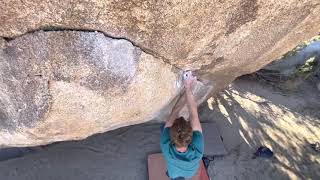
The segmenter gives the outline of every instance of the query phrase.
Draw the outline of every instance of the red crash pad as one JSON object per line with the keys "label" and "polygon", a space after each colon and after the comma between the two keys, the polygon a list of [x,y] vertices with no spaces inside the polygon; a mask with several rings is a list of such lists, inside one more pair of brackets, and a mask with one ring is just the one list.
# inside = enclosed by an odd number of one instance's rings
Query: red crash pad
{"label": "red crash pad", "polygon": [[[167,169],[166,167],[166,163],[161,153],[156,153],[158,154],[153,154],[148,156],[148,168],[149,180],[171,180],[167,177],[166,173]],[[200,162],[200,167],[197,173],[194,177],[191,178],[191,180],[209,180],[208,174],[202,161]]]}

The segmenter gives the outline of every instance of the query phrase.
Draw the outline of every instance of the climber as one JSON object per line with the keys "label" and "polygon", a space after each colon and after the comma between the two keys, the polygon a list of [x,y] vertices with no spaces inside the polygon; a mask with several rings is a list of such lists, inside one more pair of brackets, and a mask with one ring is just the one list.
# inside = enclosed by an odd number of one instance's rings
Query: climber
{"label": "climber", "polygon": [[[204,142],[202,132],[202,128],[199,120],[197,106],[192,90],[194,84],[196,80],[196,77],[192,75],[192,71],[188,71],[184,73],[184,89],[182,94],[177,102],[173,108],[171,113],[164,126],[161,137],[160,142],[161,149],[167,165],[167,175],[173,180],[182,180],[186,178],[190,178],[196,174],[199,168],[201,159],[202,159],[204,150]],[[179,113],[182,108],[187,104],[190,116],[189,121],[186,121],[183,117],[179,117]]]}

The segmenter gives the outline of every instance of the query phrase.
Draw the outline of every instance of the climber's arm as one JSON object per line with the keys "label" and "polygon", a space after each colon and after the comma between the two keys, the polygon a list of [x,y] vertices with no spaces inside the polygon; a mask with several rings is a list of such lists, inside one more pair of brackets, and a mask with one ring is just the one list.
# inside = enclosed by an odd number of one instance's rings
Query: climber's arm
{"label": "climber's arm", "polygon": [[186,78],[184,83],[186,90],[186,98],[189,111],[190,115],[191,126],[192,126],[193,131],[198,131],[202,132],[202,129],[198,114],[197,105],[195,98],[192,92],[192,88],[194,83],[195,83],[196,79],[196,77],[192,76],[192,75],[191,71],[190,73],[187,78]]}
{"label": "climber's arm", "polygon": [[179,113],[184,106],[185,106],[186,102],[186,94],[187,93],[183,92],[176,103],[172,110],[171,114],[169,116],[166,122],[165,127],[171,127],[173,124],[176,118],[177,119],[179,115]]}
{"label": "climber's arm", "polygon": [[187,103],[190,114],[190,118],[191,124],[193,131],[198,131],[202,132],[202,129],[198,114],[197,105],[194,95],[192,93],[191,89],[187,89],[186,91]]}

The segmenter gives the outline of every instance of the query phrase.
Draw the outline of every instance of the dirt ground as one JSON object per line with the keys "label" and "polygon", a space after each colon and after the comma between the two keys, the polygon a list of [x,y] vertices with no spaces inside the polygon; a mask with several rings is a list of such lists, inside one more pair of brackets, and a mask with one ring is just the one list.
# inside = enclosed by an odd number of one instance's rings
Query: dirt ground
{"label": "dirt ground", "polygon": [[[202,119],[210,119],[216,122],[219,130],[229,154],[222,158],[216,159],[209,171],[212,179],[283,179],[320,179],[320,155],[312,150],[308,145],[320,140],[320,103],[319,92],[315,85],[305,85],[305,89],[298,92],[290,92],[290,94],[286,94],[267,85],[256,82],[249,79],[239,79],[232,84],[229,88],[222,92],[212,101],[213,109],[201,107],[201,114],[208,116]],[[275,157],[271,159],[252,159],[252,154],[259,145],[265,145],[274,151]]]}
{"label": "dirt ground", "polygon": [[[216,97],[201,105],[199,109],[201,120],[216,123],[228,152],[227,156],[216,158],[209,168],[210,177],[214,180],[244,180],[297,179],[320,179],[320,155],[310,148],[309,144],[320,140],[320,94],[315,85],[310,85],[303,91],[286,94],[267,85],[243,78],[236,81]],[[84,140],[58,143],[40,148],[34,153],[29,154],[23,157],[0,162],[0,179],[11,180],[69,180],[73,179],[82,180],[86,179],[95,180],[105,179],[110,180],[142,180],[147,179],[147,155],[153,153],[160,152],[159,142],[160,130],[160,124],[150,123],[126,127],[105,133],[92,136]],[[259,145],[264,145],[273,150],[275,154],[274,158],[268,159],[252,159],[252,154]]]}

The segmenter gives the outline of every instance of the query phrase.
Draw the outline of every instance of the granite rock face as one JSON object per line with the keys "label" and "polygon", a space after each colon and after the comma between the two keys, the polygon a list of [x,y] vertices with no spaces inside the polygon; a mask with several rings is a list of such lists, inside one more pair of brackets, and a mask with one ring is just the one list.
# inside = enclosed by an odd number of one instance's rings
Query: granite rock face
{"label": "granite rock face", "polygon": [[[319,33],[320,25],[320,1],[314,0],[260,1],[256,0],[218,0],[186,1],[169,0],[157,1],[129,0],[47,1],[25,0],[0,1],[0,75],[0,117],[1,135],[0,146],[19,146],[43,144],[61,140],[80,139],[92,134],[109,130],[122,126],[146,121],[165,110],[180,90],[179,73],[185,69],[195,70],[202,81],[214,87],[213,92],[223,88],[238,76],[256,71],[292,48],[302,41],[309,39]],[[200,96],[204,97],[208,88],[199,88]]]}
{"label": "granite rock face", "polygon": [[218,87],[223,87],[236,77],[244,74],[253,72],[260,68],[291,49],[300,42],[309,39],[319,33],[320,25],[320,5],[318,0],[297,0],[275,1],[241,0],[204,0],[200,1],[178,0],[149,1],[141,0],[108,0],[102,1],[98,0],[78,1],[46,1],[31,0],[27,1],[12,0],[0,2],[0,37],[14,38],[28,32],[33,32],[40,29],[44,30],[65,29],[94,30],[101,31],[113,37],[122,37],[128,39],[154,56],[164,58],[167,62],[180,68],[197,70],[202,78],[214,80]]}
{"label": "granite rock face", "polygon": [[179,70],[159,59],[145,53],[126,40],[108,38],[101,33],[91,32],[64,31],[59,32],[41,32],[25,35],[9,42],[2,41],[0,55],[0,146],[21,146],[45,144],[56,141],[76,139],[82,139],[92,134],[109,130],[128,125],[147,121],[154,117],[163,107],[168,106],[181,89]]}

